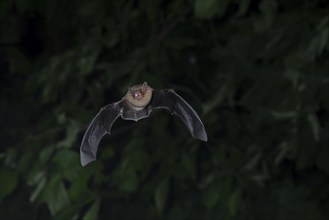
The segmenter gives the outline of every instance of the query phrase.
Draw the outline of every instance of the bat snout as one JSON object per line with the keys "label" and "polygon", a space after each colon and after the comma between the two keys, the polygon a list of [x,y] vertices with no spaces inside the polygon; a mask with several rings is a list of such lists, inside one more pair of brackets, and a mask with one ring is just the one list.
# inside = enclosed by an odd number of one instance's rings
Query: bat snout
{"label": "bat snout", "polygon": [[132,97],[136,100],[140,100],[144,98],[144,94],[140,91],[136,91],[132,92]]}

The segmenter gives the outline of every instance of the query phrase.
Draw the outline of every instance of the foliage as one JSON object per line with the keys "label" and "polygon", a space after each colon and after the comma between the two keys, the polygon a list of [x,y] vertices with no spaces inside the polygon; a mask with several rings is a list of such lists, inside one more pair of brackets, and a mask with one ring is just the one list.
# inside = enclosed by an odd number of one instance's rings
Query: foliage
{"label": "foliage", "polygon": [[[329,110],[329,33],[328,0],[305,1],[261,0],[186,0],[164,1],[142,0],[107,1],[1,0],[0,5],[1,138],[0,161],[0,219],[244,219],[327,219],[329,215]],[[163,111],[153,112],[151,117],[137,123],[119,120],[114,124],[113,133],[101,142],[97,161],[82,169],[79,160],[79,146],[86,127],[99,108],[122,97],[129,85],[146,81],[154,88],[173,88],[196,108],[207,129],[209,140],[206,144],[192,139],[180,120]]]}

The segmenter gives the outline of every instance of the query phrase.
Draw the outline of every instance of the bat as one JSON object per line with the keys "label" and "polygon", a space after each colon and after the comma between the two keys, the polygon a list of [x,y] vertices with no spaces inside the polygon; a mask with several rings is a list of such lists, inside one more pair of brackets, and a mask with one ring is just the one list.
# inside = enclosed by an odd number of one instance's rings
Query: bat
{"label": "bat", "polygon": [[205,128],[200,118],[193,108],[181,97],[172,89],[155,90],[148,86],[147,81],[142,84],[135,85],[129,88],[127,93],[120,101],[109,104],[101,108],[98,114],[93,119],[86,131],[82,139],[80,150],[80,155],[81,165],[84,166],[95,160],[96,160],[97,149],[100,142],[104,135],[111,133],[111,128],[114,122],[120,117],[125,120],[132,120],[137,122],[139,120],[149,116],[153,109],[166,109],[173,115],[177,115],[184,123],[192,136],[192,137],[206,142],[208,140]]}

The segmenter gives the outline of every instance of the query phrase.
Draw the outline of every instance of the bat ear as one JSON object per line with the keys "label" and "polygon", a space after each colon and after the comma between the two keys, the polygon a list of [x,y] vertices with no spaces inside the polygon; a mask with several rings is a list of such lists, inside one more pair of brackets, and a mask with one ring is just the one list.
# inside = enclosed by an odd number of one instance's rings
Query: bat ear
{"label": "bat ear", "polygon": [[142,91],[145,92],[147,90],[148,86],[147,82],[144,82],[142,86]]}

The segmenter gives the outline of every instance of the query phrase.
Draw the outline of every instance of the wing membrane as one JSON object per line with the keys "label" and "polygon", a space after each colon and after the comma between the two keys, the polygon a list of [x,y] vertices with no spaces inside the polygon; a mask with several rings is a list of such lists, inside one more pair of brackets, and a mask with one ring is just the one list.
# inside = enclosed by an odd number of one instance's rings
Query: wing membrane
{"label": "wing membrane", "polygon": [[169,89],[170,90],[163,90],[153,91],[151,103],[150,104],[153,109],[163,108],[168,110],[171,114],[177,115],[184,123],[193,137],[203,141],[207,141],[207,135],[203,124],[197,113],[195,111],[188,103],[173,90]]}
{"label": "wing membrane", "polygon": [[121,112],[120,102],[116,102],[118,103],[113,103],[106,106],[102,108],[99,112],[94,118],[87,129],[83,137],[80,149],[80,156],[82,167],[93,161],[96,160],[96,156],[99,143],[103,136],[111,131],[111,128],[116,119],[120,116]]}

